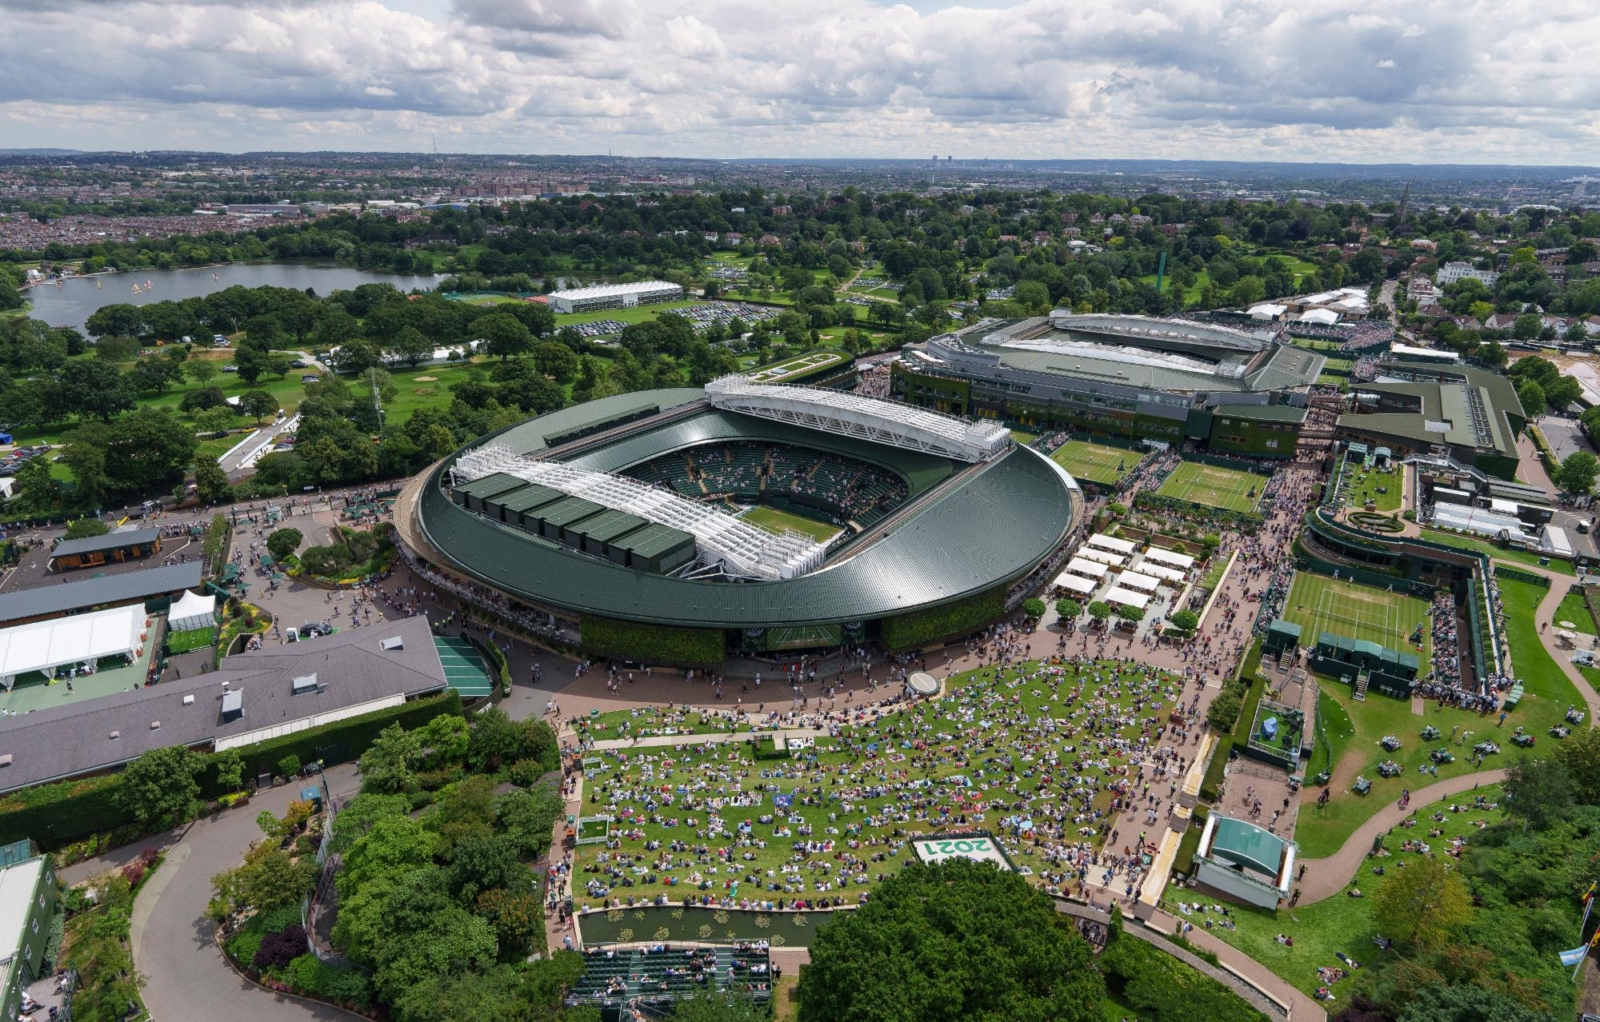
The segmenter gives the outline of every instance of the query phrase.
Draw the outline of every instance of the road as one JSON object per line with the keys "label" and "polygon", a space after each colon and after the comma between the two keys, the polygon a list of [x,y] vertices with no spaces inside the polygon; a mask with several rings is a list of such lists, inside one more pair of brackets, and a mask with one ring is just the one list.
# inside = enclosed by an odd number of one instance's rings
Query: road
{"label": "road", "polygon": [[261,457],[270,452],[279,435],[293,432],[299,421],[299,415],[278,419],[272,424],[263,428],[254,436],[229,451],[219,462],[231,481],[236,481],[247,473]]}

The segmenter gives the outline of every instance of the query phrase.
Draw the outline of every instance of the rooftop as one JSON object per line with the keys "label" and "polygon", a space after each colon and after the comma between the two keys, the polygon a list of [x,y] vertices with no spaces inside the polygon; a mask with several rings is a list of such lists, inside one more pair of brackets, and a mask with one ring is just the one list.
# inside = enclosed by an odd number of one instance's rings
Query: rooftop
{"label": "rooftop", "polygon": [[9,968],[23,943],[24,929],[31,904],[45,866],[45,857],[36,856],[0,869],[0,962]]}
{"label": "rooftop", "polygon": [[1238,865],[1276,880],[1283,862],[1284,854],[1291,843],[1252,823],[1214,814],[1215,824],[1209,849],[1206,853],[1208,857]]}
{"label": "rooftop", "polygon": [[0,623],[26,618],[69,613],[98,606],[124,603],[198,586],[202,577],[202,566],[199,559],[182,564],[144,569],[121,574],[25,589],[0,595]]}
{"label": "rooftop", "polygon": [[653,280],[630,283],[599,284],[581,288],[566,289],[550,292],[549,298],[575,299],[597,298],[647,292],[666,289],[677,289],[681,291],[681,286],[665,281]]}
{"label": "rooftop", "polygon": [[160,536],[160,529],[151,527],[149,528],[127,528],[111,532],[104,535],[60,542],[50,553],[53,558],[126,548],[130,546],[152,543]]}

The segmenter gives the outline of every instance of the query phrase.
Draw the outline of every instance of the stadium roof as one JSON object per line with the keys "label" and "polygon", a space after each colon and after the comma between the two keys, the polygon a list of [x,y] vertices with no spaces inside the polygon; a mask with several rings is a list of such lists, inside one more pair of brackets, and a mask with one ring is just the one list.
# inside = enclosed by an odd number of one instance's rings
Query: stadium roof
{"label": "stadium roof", "polygon": [[651,280],[631,283],[598,284],[580,288],[559,290],[550,292],[548,298],[577,299],[608,297],[678,288],[682,286],[659,280]]}
{"label": "stadium roof", "polygon": [[[287,733],[377,707],[370,704],[386,700],[392,703],[445,688],[444,673],[426,617],[420,616],[297,643],[271,646],[225,658],[217,671],[94,699],[44,709],[0,721],[0,757],[8,757],[8,765],[0,766],[0,792],[116,767],[158,747],[216,742],[225,747],[249,744],[273,733]],[[242,715],[226,719],[222,709],[225,681],[231,694],[242,695]],[[293,680],[316,675],[320,684],[296,695]],[[400,648],[381,648],[379,644],[393,636],[403,639]]]}
{"label": "stadium roof", "polygon": [[152,543],[160,536],[160,530],[154,527],[114,531],[98,536],[62,541],[51,551],[50,558],[54,558],[120,549],[130,546]]}
{"label": "stadium roof", "polygon": [[[851,548],[820,570],[796,579],[729,584],[653,575],[566,549],[560,545],[492,521],[453,504],[441,487],[448,461],[424,481],[415,519],[418,535],[443,563],[519,598],[545,607],[651,623],[706,627],[778,627],[802,624],[868,621],[963,599],[992,589],[1035,568],[1065,537],[1082,502],[1075,483],[1057,466],[1035,451],[1015,446],[957,486],[930,493],[869,542]],[[619,409],[610,398],[591,403],[590,419],[603,420]],[[491,438],[503,443],[510,434],[540,435],[539,419]],[[660,401],[683,390],[626,395],[629,402]]]}
{"label": "stadium roof", "polygon": [[1282,405],[1219,405],[1212,410],[1218,415],[1231,416],[1252,421],[1303,423],[1307,415],[1307,408]]}
{"label": "stadium roof", "polygon": [[46,585],[0,595],[0,622],[70,613],[95,607],[146,599],[199,585],[202,577],[202,563],[196,561],[53,585]]}

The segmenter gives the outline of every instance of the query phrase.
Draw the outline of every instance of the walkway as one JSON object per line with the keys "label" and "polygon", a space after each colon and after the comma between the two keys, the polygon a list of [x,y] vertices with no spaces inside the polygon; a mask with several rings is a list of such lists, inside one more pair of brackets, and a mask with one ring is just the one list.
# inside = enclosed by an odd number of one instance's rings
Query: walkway
{"label": "walkway", "polygon": [[[1321,1004],[1242,952],[1202,929],[1195,928],[1183,938],[1196,947],[1216,955],[1219,966],[1280,1003],[1289,1005],[1289,1017],[1296,1022],[1325,1022],[1327,1013]],[[1162,933],[1177,932],[1180,922],[1176,917],[1158,910],[1148,922],[1149,928]]]}
{"label": "walkway", "polygon": [[1408,808],[1401,810],[1397,803],[1387,803],[1352,834],[1334,855],[1319,859],[1302,860],[1305,876],[1298,884],[1301,892],[1300,905],[1310,904],[1340,893],[1354,879],[1379,835],[1389,832],[1402,821],[1435,803],[1482,786],[1498,784],[1506,778],[1505,768],[1466,774],[1441,781],[1413,792]]}

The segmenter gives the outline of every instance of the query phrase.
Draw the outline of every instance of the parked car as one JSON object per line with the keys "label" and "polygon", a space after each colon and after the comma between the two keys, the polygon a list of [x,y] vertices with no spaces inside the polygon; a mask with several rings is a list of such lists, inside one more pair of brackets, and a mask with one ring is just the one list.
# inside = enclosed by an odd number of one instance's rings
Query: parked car
{"label": "parked car", "polygon": [[290,362],[290,367],[297,369],[303,369],[308,367],[309,363],[301,359],[295,359]]}
{"label": "parked car", "polygon": [[238,373],[238,368],[236,365],[229,364],[222,366],[222,372],[227,373]]}
{"label": "parked car", "polygon": [[317,374],[305,374],[300,377],[300,381],[303,383],[315,383],[319,382],[320,378]]}

